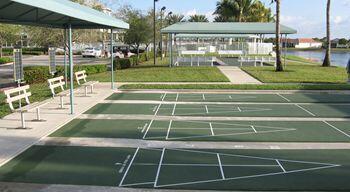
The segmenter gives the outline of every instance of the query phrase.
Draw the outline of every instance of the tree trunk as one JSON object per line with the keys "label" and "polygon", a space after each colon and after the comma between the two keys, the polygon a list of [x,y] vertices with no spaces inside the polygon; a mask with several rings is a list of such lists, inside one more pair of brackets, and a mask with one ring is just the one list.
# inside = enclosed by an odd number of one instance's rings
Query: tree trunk
{"label": "tree trunk", "polygon": [[136,62],[138,66],[139,64],[139,46],[137,46],[137,62]]}
{"label": "tree trunk", "polygon": [[283,68],[281,56],[280,36],[280,0],[276,0],[276,71],[279,72],[283,71]]}
{"label": "tree trunk", "polygon": [[330,12],[331,4],[331,0],[327,0],[327,31],[327,35],[326,48],[326,52],[324,60],[322,66],[325,67],[330,67],[331,65],[330,59],[331,57],[331,43],[330,21]]}
{"label": "tree trunk", "polygon": [[0,43],[0,58],[4,57],[3,56],[3,50],[2,43]]}

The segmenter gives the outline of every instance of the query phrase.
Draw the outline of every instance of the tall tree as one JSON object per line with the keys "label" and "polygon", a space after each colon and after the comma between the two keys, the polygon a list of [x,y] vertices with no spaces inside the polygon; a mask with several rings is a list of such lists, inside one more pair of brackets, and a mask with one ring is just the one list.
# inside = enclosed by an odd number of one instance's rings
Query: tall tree
{"label": "tall tree", "polygon": [[190,16],[190,17],[188,21],[191,22],[209,22],[208,18],[204,15],[194,15]]}
{"label": "tall tree", "polygon": [[167,23],[166,25],[170,25],[181,22],[184,22],[185,19],[184,18],[185,16],[181,14],[172,14],[166,17]]}
{"label": "tall tree", "polygon": [[281,56],[281,50],[280,33],[280,16],[281,0],[272,0],[271,4],[272,3],[275,3],[276,5],[276,38],[276,71],[278,72],[283,71],[283,68]]}
{"label": "tall tree", "polygon": [[331,54],[331,39],[330,22],[330,16],[331,4],[331,0],[327,0],[327,9],[326,13],[327,15],[326,28],[327,33],[326,42],[326,52],[324,60],[322,65],[323,67],[327,67],[331,66],[331,60],[330,62]]}
{"label": "tall tree", "polygon": [[215,19],[216,22],[270,22],[272,18],[272,14],[271,9],[265,7],[265,5],[259,0],[221,0],[219,1],[218,1],[216,6],[216,10],[213,14],[217,15]]}
{"label": "tall tree", "polygon": [[20,33],[20,27],[16,25],[0,24],[0,58],[3,57],[3,51],[2,47],[5,42],[10,43],[14,43],[19,39]]}

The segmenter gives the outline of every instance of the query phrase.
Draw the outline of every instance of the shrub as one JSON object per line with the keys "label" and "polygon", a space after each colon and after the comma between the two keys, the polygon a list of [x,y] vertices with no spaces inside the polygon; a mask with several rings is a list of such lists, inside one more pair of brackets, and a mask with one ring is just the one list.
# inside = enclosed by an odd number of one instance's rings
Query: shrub
{"label": "shrub", "polygon": [[117,69],[118,70],[130,68],[132,63],[132,59],[130,58],[120,58],[115,60],[114,61],[114,69]]}
{"label": "shrub", "polygon": [[[28,84],[39,83],[43,83],[47,81],[47,79],[49,79],[53,77],[49,72],[49,67],[45,66],[33,66],[31,67],[25,67],[24,70],[24,76],[25,80]],[[74,66],[74,72],[78,71],[85,70],[88,75],[105,72],[107,71],[107,66],[105,65],[76,65],[78,66]],[[57,66],[57,71],[55,75],[56,76],[63,76],[64,74],[64,67],[62,66]]]}
{"label": "shrub", "polygon": [[12,58],[6,57],[2,57],[4,58],[0,58],[0,64],[2,64],[9,63],[13,61]]}

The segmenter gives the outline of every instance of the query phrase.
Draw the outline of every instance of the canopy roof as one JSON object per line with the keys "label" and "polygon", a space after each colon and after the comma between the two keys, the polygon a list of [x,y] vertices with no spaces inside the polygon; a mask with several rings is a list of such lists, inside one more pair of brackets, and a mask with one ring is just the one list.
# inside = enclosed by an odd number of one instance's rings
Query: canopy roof
{"label": "canopy roof", "polygon": [[256,35],[240,34],[178,34],[177,33],[176,38],[242,38],[249,39],[258,38],[260,37]]}
{"label": "canopy roof", "polygon": [[112,28],[127,29],[129,28],[129,24],[103,13],[88,7],[66,0],[0,0],[0,22],[4,23],[50,27],[57,28],[65,28],[69,24],[71,24],[73,28],[85,29],[94,28]]}
{"label": "canopy roof", "polygon": [[[162,33],[177,34],[275,34],[276,30],[275,23],[249,23],[227,22],[215,22],[211,23],[205,22],[207,23],[201,22],[181,22],[167,27],[161,30]],[[281,34],[294,34],[298,32],[296,30],[286,26],[281,25]]]}

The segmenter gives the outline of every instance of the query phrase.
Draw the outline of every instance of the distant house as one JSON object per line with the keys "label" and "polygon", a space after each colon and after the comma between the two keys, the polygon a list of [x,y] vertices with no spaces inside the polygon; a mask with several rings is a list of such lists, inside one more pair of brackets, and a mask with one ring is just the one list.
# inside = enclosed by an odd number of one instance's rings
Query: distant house
{"label": "distant house", "polygon": [[315,40],[311,38],[300,38],[296,39],[290,39],[284,40],[283,38],[282,43],[284,47],[286,47],[284,46],[295,48],[321,48],[323,45],[323,43]]}
{"label": "distant house", "polygon": [[341,42],[345,40],[344,39],[340,39],[336,38],[337,39],[333,39],[331,42],[331,47],[334,48],[349,48],[350,46],[348,42]]}

